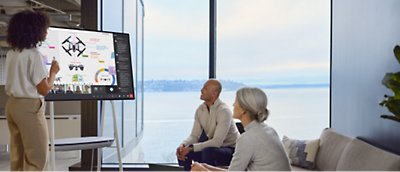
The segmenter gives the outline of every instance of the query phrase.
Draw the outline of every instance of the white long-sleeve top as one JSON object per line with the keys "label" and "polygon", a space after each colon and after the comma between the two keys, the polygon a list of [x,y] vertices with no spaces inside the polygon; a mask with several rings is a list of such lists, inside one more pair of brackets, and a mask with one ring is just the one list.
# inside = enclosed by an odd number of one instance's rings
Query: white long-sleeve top
{"label": "white long-sleeve top", "polygon": [[[214,104],[210,106],[208,111],[207,105],[204,103],[200,105],[196,111],[194,124],[190,136],[181,144],[188,145],[193,144],[194,151],[197,152],[207,147],[235,147],[236,139],[240,136],[233,119],[232,113],[227,104],[223,102],[218,98],[214,103]],[[198,143],[199,138],[201,135],[203,129],[209,139],[204,142]]]}
{"label": "white long-sleeve top", "polygon": [[43,62],[42,56],[40,52],[35,47],[30,49],[23,49],[22,51],[12,50],[8,51],[6,59],[6,67],[5,65],[6,79],[5,90],[8,95],[13,97],[24,98],[42,98],[43,96],[38,93],[36,86],[44,79],[48,76],[47,71]]}
{"label": "white long-sleeve top", "polygon": [[229,171],[291,171],[289,160],[286,154],[282,144],[275,130],[264,123],[260,123],[254,120],[244,128],[245,132],[238,138],[235,151],[231,163],[229,167]]}

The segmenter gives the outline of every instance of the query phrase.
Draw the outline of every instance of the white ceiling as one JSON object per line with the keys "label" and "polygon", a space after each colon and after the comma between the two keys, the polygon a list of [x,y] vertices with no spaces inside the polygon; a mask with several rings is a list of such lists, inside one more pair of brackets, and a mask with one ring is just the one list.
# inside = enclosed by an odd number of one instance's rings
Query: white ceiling
{"label": "white ceiling", "polygon": [[45,11],[48,12],[52,19],[52,22],[57,25],[63,25],[67,26],[72,27],[80,22],[80,0],[0,0],[0,22],[7,22],[10,17],[17,12],[29,8],[29,9]]}
{"label": "white ceiling", "polygon": [[27,9],[39,10],[47,12],[51,18],[51,23],[53,26],[72,27],[79,27],[81,15],[80,11],[81,5],[81,0],[0,0],[0,46],[4,45],[5,35],[7,24],[11,16],[16,13],[22,10]]}

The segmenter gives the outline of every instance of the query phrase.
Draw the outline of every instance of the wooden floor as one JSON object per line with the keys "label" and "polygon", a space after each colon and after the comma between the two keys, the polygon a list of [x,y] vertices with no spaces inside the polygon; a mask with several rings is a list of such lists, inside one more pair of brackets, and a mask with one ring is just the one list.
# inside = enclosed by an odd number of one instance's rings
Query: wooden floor
{"label": "wooden floor", "polygon": [[[76,154],[76,152],[61,152],[56,154],[56,171],[68,171],[68,167],[79,162],[80,162],[80,158],[79,154]],[[9,154],[5,152],[0,152],[0,171],[10,171],[10,165],[9,158]]]}

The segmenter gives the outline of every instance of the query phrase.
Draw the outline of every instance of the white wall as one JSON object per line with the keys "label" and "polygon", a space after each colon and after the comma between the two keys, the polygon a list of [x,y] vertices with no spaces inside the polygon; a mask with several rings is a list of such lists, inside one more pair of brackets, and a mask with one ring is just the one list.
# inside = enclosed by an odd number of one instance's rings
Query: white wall
{"label": "white wall", "polygon": [[392,93],[381,84],[381,80],[386,72],[400,71],[400,66],[395,59],[393,53],[393,48],[396,44],[400,44],[400,0],[333,0],[332,41],[332,56],[331,123],[331,127],[344,134],[355,137],[361,137],[373,143],[400,154],[400,123],[393,121],[380,118],[380,114],[389,114],[386,109],[377,104],[383,99],[383,94]]}

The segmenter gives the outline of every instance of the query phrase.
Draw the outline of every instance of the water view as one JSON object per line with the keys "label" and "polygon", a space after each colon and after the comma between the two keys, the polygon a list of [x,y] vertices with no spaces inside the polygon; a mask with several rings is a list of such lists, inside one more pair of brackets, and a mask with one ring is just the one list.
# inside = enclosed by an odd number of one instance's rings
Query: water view
{"label": "water view", "polygon": [[[144,117],[144,132],[143,137],[140,143],[124,161],[132,163],[176,163],[175,149],[189,134],[192,128],[195,109],[203,102],[199,99],[200,95],[200,91],[191,91],[189,92],[145,92]],[[281,138],[285,135],[292,138],[301,139],[309,139],[318,138],[323,128],[329,127],[329,87],[325,86],[323,87],[299,88],[285,88],[263,89],[267,94],[269,102],[269,107],[271,114],[266,123],[276,129]],[[235,91],[222,91],[220,99],[232,106],[235,96]]]}

